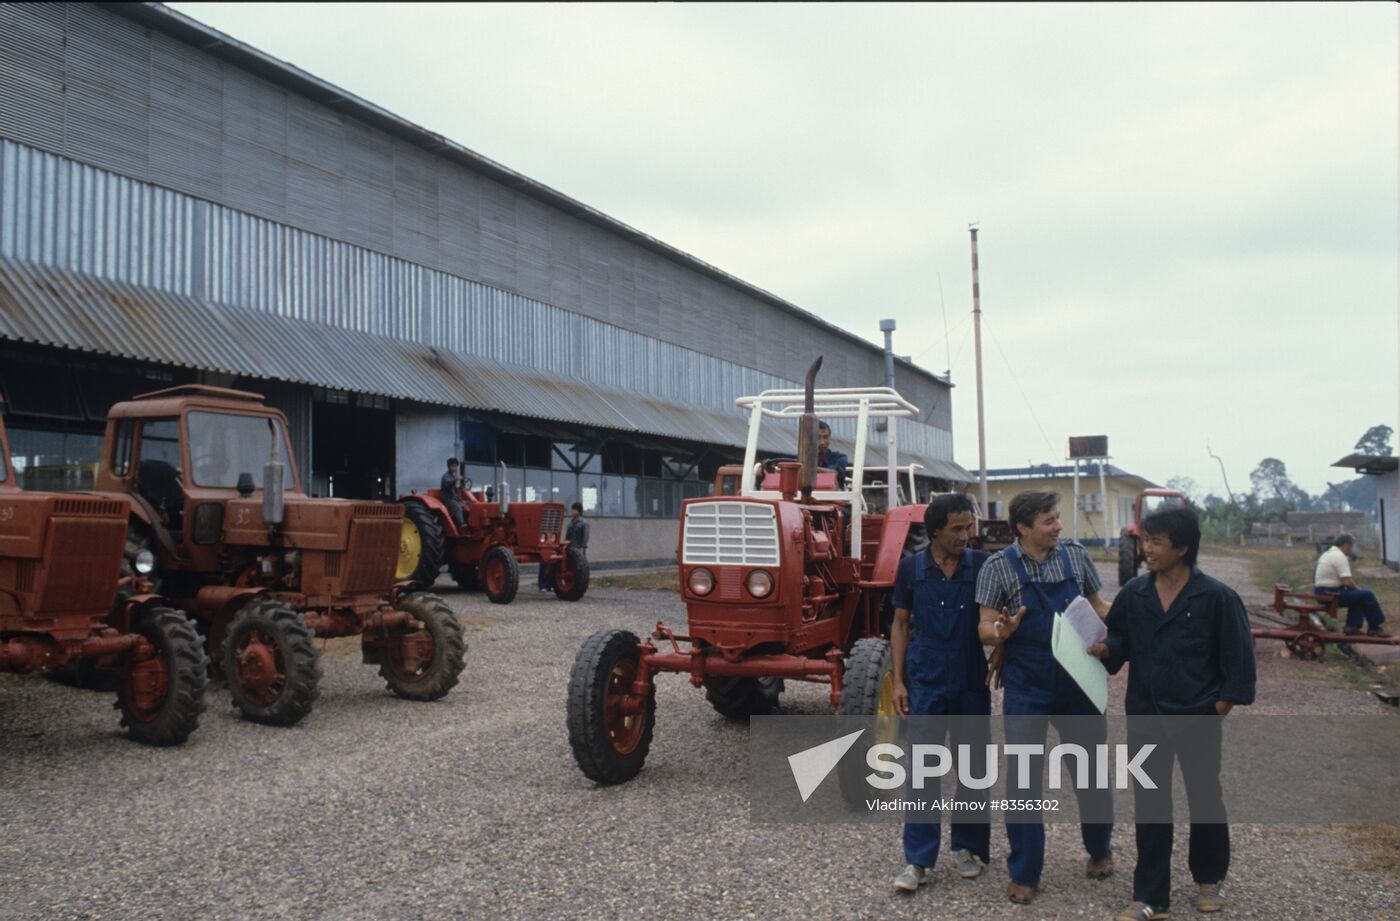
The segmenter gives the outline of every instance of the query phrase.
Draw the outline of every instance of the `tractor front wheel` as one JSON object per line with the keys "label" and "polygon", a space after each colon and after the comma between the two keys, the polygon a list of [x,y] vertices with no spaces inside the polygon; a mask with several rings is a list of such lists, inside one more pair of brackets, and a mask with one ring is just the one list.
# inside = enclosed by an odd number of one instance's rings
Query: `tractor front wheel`
{"label": "tractor front wheel", "polygon": [[[848,717],[875,717],[874,743],[896,743],[900,733],[899,717],[894,705],[892,657],[888,641],[877,638],[864,638],[856,642],[847,658],[838,715]],[[865,781],[866,770],[863,759],[845,758],[838,765],[838,782],[847,802],[857,802],[874,797],[889,799],[896,791],[877,791]]]}
{"label": "tractor front wheel", "polygon": [[847,659],[839,710],[841,716],[896,716],[893,700],[893,670],[889,642],[876,638],[864,638],[856,642]]}
{"label": "tractor front wheel", "polygon": [[589,636],[577,654],[571,673],[566,707],[568,736],[575,759],[584,774],[599,784],[618,784],[631,779],[641,770],[650,746],[654,726],[655,706],[654,687],[643,700],[635,697],[632,686],[637,676],[640,658],[639,642],[636,635],[626,630],[606,629]]}
{"label": "tractor front wheel", "polygon": [[198,726],[200,714],[204,711],[204,695],[207,688],[209,664],[199,634],[183,612],[168,607],[151,605],[144,608],[134,620],[133,631],[144,637],[154,648],[154,656],[138,660],[136,654],[129,654],[121,666],[116,706],[121,714],[121,723],[135,741],[154,746],[169,746],[183,743]]}
{"label": "tractor front wheel", "polygon": [[777,708],[784,685],[782,678],[765,677],[759,678],[735,676],[710,678],[705,680],[706,698],[717,712],[730,720],[745,720],[752,716],[769,714]]}
{"label": "tractor front wheel", "polygon": [[313,635],[300,614],[282,603],[268,599],[256,599],[239,610],[229,627],[223,649],[223,664],[235,707],[249,720],[273,725],[290,726],[310,713],[317,695],[321,673],[318,652],[313,642]]}
{"label": "tractor front wheel", "polygon": [[1136,576],[1138,567],[1137,554],[1137,548],[1138,542],[1136,538],[1125,534],[1120,540],[1118,555],[1118,580],[1120,588]]}
{"label": "tractor front wheel", "polygon": [[582,598],[588,588],[590,576],[588,560],[576,547],[570,545],[565,548],[565,557],[556,564],[553,576],[554,592],[559,599],[567,601],[576,601]]}
{"label": "tractor front wheel", "polygon": [[434,594],[418,593],[400,598],[397,606],[424,624],[422,629],[389,637],[379,673],[394,694],[405,699],[424,701],[436,700],[446,695],[457,683],[462,670],[467,646],[461,625],[453,611],[443,599]]}
{"label": "tractor front wheel", "polygon": [[435,582],[441,569],[444,553],[444,540],[442,526],[436,513],[421,501],[407,500],[404,504],[404,517],[402,522],[399,553],[395,576],[398,581],[411,581],[416,590],[427,590]]}
{"label": "tractor front wheel", "polygon": [[482,559],[480,566],[481,582],[489,600],[496,604],[509,604],[516,596],[519,584],[520,571],[518,562],[512,551],[506,546],[496,545],[489,549]]}

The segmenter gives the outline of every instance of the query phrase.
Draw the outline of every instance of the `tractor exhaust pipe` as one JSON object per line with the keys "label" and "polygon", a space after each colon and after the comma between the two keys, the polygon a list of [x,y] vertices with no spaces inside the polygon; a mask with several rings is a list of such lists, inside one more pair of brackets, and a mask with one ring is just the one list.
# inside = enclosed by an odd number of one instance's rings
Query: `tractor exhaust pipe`
{"label": "tractor exhaust pipe", "polygon": [[810,501],[815,481],[818,453],[818,420],[815,413],[814,402],[815,377],[823,362],[820,355],[806,373],[804,388],[804,412],[800,419],[799,430],[798,459],[800,467],[798,484],[803,501]]}
{"label": "tractor exhaust pipe", "polygon": [[499,505],[499,514],[503,517],[507,514],[509,506],[509,499],[508,497],[509,485],[506,479],[506,466],[504,462],[500,462],[498,467],[499,473],[497,489],[497,494]]}
{"label": "tractor exhaust pipe", "polygon": [[282,526],[284,518],[284,484],[285,468],[279,458],[277,428],[270,417],[268,423],[271,438],[271,456],[264,468],[263,489],[263,522],[271,529]]}

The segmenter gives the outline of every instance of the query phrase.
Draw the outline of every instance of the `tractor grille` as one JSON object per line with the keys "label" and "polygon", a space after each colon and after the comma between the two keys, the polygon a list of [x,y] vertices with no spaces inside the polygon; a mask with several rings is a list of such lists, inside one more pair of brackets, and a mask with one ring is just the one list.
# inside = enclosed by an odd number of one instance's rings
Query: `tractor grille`
{"label": "tractor grille", "polygon": [[[385,592],[392,585],[399,549],[401,527],[399,518],[378,517],[367,520],[357,518],[352,525],[349,544],[345,555],[343,592]],[[396,506],[386,506],[392,509],[401,509]]]}
{"label": "tractor grille", "polygon": [[354,519],[373,518],[386,518],[401,519],[403,515],[403,506],[396,503],[354,504],[352,515]]}
{"label": "tractor grille", "polygon": [[128,513],[127,507],[120,501],[91,498],[69,497],[55,500],[52,508],[54,514],[68,516],[119,517],[125,519]]}
{"label": "tractor grille", "polygon": [[37,569],[37,563],[33,560],[19,560],[15,587],[18,592],[26,593],[33,592],[35,585],[35,576]]}
{"label": "tractor grille", "polygon": [[49,525],[49,547],[62,550],[48,554],[43,581],[43,595],[38,603],[41,610],[48,612],[83,611],[89,610],[104,611],[110,607],[115,593],[126,530],[125,518],[109,518],[105,521],[75,520],[68,518],[53,518]]}
{"label": "tractor grille", "polygon": [[774,506],[765,503],[741,501],[693,502],[687,506],[683,534],[683,564],[696,564],[756,566],[774,566],[779,563],[778,530]]}
{"label": "tractor grille", "polygon": [[542,543],[552,543],[559,539],[562,523],[562,510],[557,508],[546,508],[542,511],[540,532]]}

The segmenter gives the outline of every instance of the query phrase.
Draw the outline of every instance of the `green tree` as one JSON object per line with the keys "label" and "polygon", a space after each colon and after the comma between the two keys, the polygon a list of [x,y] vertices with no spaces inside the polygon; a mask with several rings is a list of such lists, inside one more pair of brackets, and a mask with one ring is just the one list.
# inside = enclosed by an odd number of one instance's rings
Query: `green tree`
{"label": "green tree", "polygon": [[1264,458],[1249,476],[1255,492],[1248,498],[1247,506],[1256,505],[1265,520],[1281,520],[1287,511],[1309,508],[1313,501],[1308,494],[1291,481],[1284,463],[1279,458]]}
{"label": "green tree", "polygon": [[1166,481],[1167,488],[1174,489],[1184,494],[1192,505],[1199,505],[1200,488],[1190,476],[1174,476]]}
{"label": "green tree", "polygon": [[1354,450],[1364,454],[1374,456],[1388,456],[1391,452],[1390,440],[1395,431],[1390,426],[1381,424],[1370,427],[1354,446]]}

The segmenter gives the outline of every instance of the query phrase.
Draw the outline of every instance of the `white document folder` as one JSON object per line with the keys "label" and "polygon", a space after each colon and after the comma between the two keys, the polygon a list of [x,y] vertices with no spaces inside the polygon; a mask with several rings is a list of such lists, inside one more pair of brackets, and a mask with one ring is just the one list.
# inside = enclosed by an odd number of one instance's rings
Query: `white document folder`
{"label": "white document folder", "polygon": [[1087,645],[1083,637],[1063,614],[1055,614],[1052,631],[1052,651],[1055,659],[1078,685],[1101,714],[1105,712],[1108,699],[1108,674],[1102,663],[1086,651]]}

